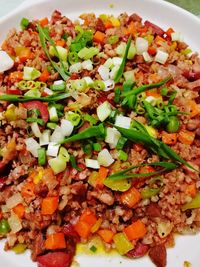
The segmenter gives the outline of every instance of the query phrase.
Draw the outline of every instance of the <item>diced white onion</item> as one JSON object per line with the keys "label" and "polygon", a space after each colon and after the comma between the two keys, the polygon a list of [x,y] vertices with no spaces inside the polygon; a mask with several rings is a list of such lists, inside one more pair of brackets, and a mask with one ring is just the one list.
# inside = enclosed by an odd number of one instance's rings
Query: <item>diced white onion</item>
{"label": "diced white onion", "polygon": [[32,138],[27,138],[25,141],[26,147],[29,152],[35,157],[38,157],[38,150],[40,147],[40,146],[36,140]]}
{"label": "diced white onion", "polygon": [[149,54],[148,52],[143,52],[142,54],[145,61],[146,62],[152,62],[153,59],[152,58]]}
{"label": "diced white onion", "polygon": [[131,118],[121,115],[117,115],[116,118],[115,125],[123,128],[129,129],[131,124]]}
{"label": "diced white onion", "polygon": [[178,41],[182,42],[183,40],[183,35],[182,37],[181,33],[177,32],[173,32],[172,34],[171,32],[171,37],[172,41]]}
{"label": "diced white onion", "polygon": [[14,64],[14,62],[12,58],[4,51],[0,50],[0,73],[4,73],[3,72],[8,70],[12,68]]}
{"label": "diced white onion", "polygon": [[112,60],[114,65],[116,66],[117,65],[121,65],[123,59],[120,57],[113,57]]}
{"label": "diced white onion", "polygon": [[97,115],[100,121],[102,122],[108,118],[112,111],[110,103],[107,101],[105,101],[105,102],[101,104],[101,105],[97,107]]}
{"label": "diced white onion", "polygon": [[51,159],[50,160],[49,158],[48,163],[52,169],[55,175],[56,174],[57,174],[64,171],[66,168],[66,163],[63,159],[59,158],[53,158]]}
{"label": "diced white onion", "polygon": [[65,136],[62,131],[61,127],[59,126],[57,126],[50,137],[50,141],[53,142],[58,143],[62,141],[63,141],[63,140]]}
{"label": "diced white onion", "polygon": [[103,65],[102,65],[98,68],[98,72],[102,79],[103,80],[105,81],[109,79],[109,68]]}
{"label": "diced white onion", "polygon": [[76,63],[70,66],[69,69],[70,73],[79,73],[82,69],[82,63],[78,62],[79,63]]}
{"label": "diced white onion", "polygon": [[46,93],[48,95],[53,95],[53,91],[51,89],[47,88],[44,89],[44,93]]}
{"label": "diced white onion", "polygon": [[115,82],[113,80],[109,79],[110,80],[104,81],[105,87],[104,91],[108,91],[114,89],[115,85]]}
{"label": "diced white onion", "polygon": [[159,223],[158,221],[157,227],[157,231],[160,238],[166,238],[166,236],[168,236],[172,230],[173,228],[173,226],[171,222],[169,221],[160,221]]}
{"label": "diced white onion", "polygon": [[39,140],[40,147],[41,146],[48,145],[50,141],[50,130],[45,130],[42,134]]}
{"label": "diced white onion", "polygon": [[51,106],[51,108],[50,106],[48,110],[49,112],[50,121],[54,122],[58,121],[58,116],[56,108],[53,106]]}
{"label": "diced white onion", "polygon": [[114,63],[113,62],[113,58],[108,58],[104,64],[104,66],[110,69],[113,67]]}
{"label": "diced white onion", "polygon": [[107,149],[104,149],[100,152],[99,153],[97,159],[99,164],[105,167],[107,167],[111,165],[114,161],[114,160],[111,155]]}
{"label": "diced white onion", "polygon": [[42,134],[39,127],[37,122],[33,122],[32,124],[31,122],[31,128],[34,135],[39,138],[39,136],[40,138]]}
{"label": "diced white onion", "polygon": [[115,148],[117,144],[119,139],[121,136],[120,132],[115,128],[110,128],[110,127],[106,129],[106,135],[105,142],[108,143],[111,149]]}
{"label": "diced white onion", "polygon": [[114,79],[116,75],[118,70],[119,70],[120,66],[118,65],[117,65],[113,67],[109,74],[109,78],[112,80],[114,80]]}
{"label": "diced white onion", "polygon": [[17,193],[15,194],[6,200],[6,205],[8,209],[11,209],[21,203],[23,203],[23,201],[22,197],[20,193]]}
{"label": "diced white onion", "polygon": [[71,122],[71,121],[64,119],[62,119],[61,122],[61,130],[63,135],[66,136],[70,136],[73,131],[74,127],[74,126]]}
{"label": "diced white onion", "polygon": [[56,82],[55,80],[53,84],[56,85],[60,85],[66,82],[62,81],[64,80],[56,80]]}
{"label": "diced white onion", "polygon": [[156,99],[156,98],[152,96],[149,96],[145,98],[145,102],[146,101],[152,104],[153,105],[155,105],[157,100]]}
{"label": "diced white onion", "polygon": [[95,169],[99,169],[100,167],[100,166],[97,160],[91,159],[85,159],[85,161],[86,167]]}
{"label": "diced white onion", "polygon": [[88,77],[83,77],[83,78],[85,81],[87,85],[88,86],[93,84],[93,79],[92,81],[91,77],[87,76]]}
{"label": "diced white onion", "polygon": [[147,51],[148,49],[148,47],[149,45],[147,40],[141,37],[137,37],[136,40],[136,50],[138,55],[142,55],[142,53]]}
{"label": "diced white onion", "polygon": [[155,61],[162,64],[165,64],[169,56],[169,54],[163,51],[159,50],[158,49],[156,56],[155,57]]}
{"label": "diced white onion", "polygon": [[8,218],[8,222],[11,229],[12,233],[16,233],[20,231],[22,228],[21,220],[19,218],[14,212],[11,212],[11,216]]}
{"label": "diced white onion", "polygon": [[55,143],[57,142],[50,142],[47,149],[47,153],[46,153],[48,156],[57,157],[60,145],[60,144]]}
{"label": "diced white onion", "polygon": [[82,62],[82,68],[88,70],[89,71],[93,70],[93,65],[91,60],[86,60]]}

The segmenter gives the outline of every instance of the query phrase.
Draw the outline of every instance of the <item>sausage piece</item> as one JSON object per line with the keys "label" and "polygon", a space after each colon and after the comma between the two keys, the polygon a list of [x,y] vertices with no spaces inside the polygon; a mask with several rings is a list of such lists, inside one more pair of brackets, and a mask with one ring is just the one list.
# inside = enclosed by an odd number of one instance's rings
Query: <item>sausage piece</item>
{"label": "sausage piece", "polygon": [[165,246],[163,244],[159,244],[161,245],[158,245],[154,247],[152,247],[149,251],[149,256],[152,261],[156,266],[157,267],[166,267],[167,261],[167,255]]}

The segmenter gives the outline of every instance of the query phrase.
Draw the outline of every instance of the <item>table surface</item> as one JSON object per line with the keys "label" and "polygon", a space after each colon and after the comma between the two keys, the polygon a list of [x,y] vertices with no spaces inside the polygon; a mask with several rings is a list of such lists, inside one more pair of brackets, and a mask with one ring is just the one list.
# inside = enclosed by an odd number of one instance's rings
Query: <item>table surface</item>
{"label": "table surface", "polygon": [[[175,4],[180,6],[197,15],[200,16],[200,0],[165,0],[167,1]],[[6,14],[18,6],[26,0],[0,0],[0,17]],[[159,0],[161,1],[163,0]]]}

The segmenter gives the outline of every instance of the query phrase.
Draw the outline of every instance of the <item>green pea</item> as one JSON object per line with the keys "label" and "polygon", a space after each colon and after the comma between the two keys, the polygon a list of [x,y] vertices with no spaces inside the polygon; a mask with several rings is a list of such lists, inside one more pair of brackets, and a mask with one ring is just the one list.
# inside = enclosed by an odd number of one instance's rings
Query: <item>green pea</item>
{"label": "green pea", "polygon": [[180,123],[178,117],[174,116],[171,116],[169,119],[169,121],[166,127],[166,129],[168,132],[173,133],[178,131],[180,127]]}
{"label": "green pea", "polygon": [[3,219],[0,221],[0,234],[6,234],[10,231],[10,227],[7,220]]}

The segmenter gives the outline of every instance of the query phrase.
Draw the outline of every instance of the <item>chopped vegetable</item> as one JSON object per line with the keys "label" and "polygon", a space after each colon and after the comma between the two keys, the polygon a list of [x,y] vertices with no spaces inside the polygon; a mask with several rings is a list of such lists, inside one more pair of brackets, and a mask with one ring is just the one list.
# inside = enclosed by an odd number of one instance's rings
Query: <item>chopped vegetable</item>
{"label": "chopped vegetable", "polygon": [[22,243],[19,243],[13,247],[12,250],[13,251],[17,254],[21,254],[25,252],[27,248],[27,245]]}
{"label": "chopped vegetable", "polygon": [[97,159],[99,164],[105,167],[107,167],[111,165],[114,161],[114,160],[111,155],[107,149],[103,149],[103,150],[99,152]]}
{"label": "chopped vegetable", "polygon": [[113,239],[114,234],[111,230],[107,229],[101,229],[99,230],[98,230],[97,234],[107,243],[111,243]]}
{"label": "chopped vegetable", "polygon": [[42,200],[41,209],[41,214],[44,215],[51,215],[56,211],[58,207],[58,203],[59,201],[58,197],[47,197]]}
{"label": "chopped vegetable", "polygon": [[192,201],[187,203],[182,206],[182,211],[185,211],[189,209],[195,209],[200,208],[200,193],[195,194],[197,195],[192,199]]}
{"label": "chopped vegetable", "polygon": [[51,250],[62,249],[66,248],[66,245],[64,233],[56,233],[54,234],[48,235],[46,240],[45,241],[45,247],[47,250]]}
{"label": "chopped vegetable", "polygon": [[108,118],[112,111],[109,102],[105,101],[105,102],[98,106],[97,111],[97,115],[100,121],[102,122]]}
{"label": "chopped vegetable", "polygon": [[4,219],[0,220],[0,235],[4,235],[8,233],[9,231],[10,233],[10,227],[8,221]]}
{"label": "chopped vegetable", "polygon": [[95,214],[88,208],[84,210],[78,221],[75,225],[74,228],[79,235],[80,236],[83,238],[87,238],[89,235],[94,224],[96,223],[97,219]]}
{"label": "chopped vegetable", "polygon": [[114,80],[116,84],[117,83],[119,82],[121,77],[122,77],[124,70],[128,54],[129,49],[131,44],[132,36],[130,35],[127,43],[125,51],[122,62],[119,68],[119,70],[118,70]]}
{"label": "chopped vegetable", "polygon": [[178,134],[178,138],[180,142],[184,144],[191,145],[193,142],[195,137],[195,133],[190,131],[185,130],[181,130]]}
{"label": "chopped vegetable", "polygon": [[124,229],[124,233],[125,233],[127,237],[130,241],[144,237],[147,232],[146,226],[144,224],[141,220],[137,220],[137,221],[133,223]]}
{"label": "chopped vegetable", "polygon": [[121,196],[121,201],[122,203],[130,208],[132,208],[139,202],[141,198],[141,194],[140,193],[136,188],[132,187],[132,188],[128,190],[129,191],[123,193]]}
{"label": "chopped vegetable", "polygon": [[20,25],[22,29],[23,30],[27,29],[29,25],[29,20],[28,19],[23,17],[20,22]]}
{"label": "chopped vegetable", "polygon": [[39,148],[38,151],[38,162],[40,166],[42,166],[46,164],[46,150],[43,146],[43,148]]}
{"label": "chopped vegetable", "polygon": [[116,248],[120,255],[124,255],[125,254],[134,248],[134,246],[128,239],[124,233],[118,233],[114,235],[113,240]]}

